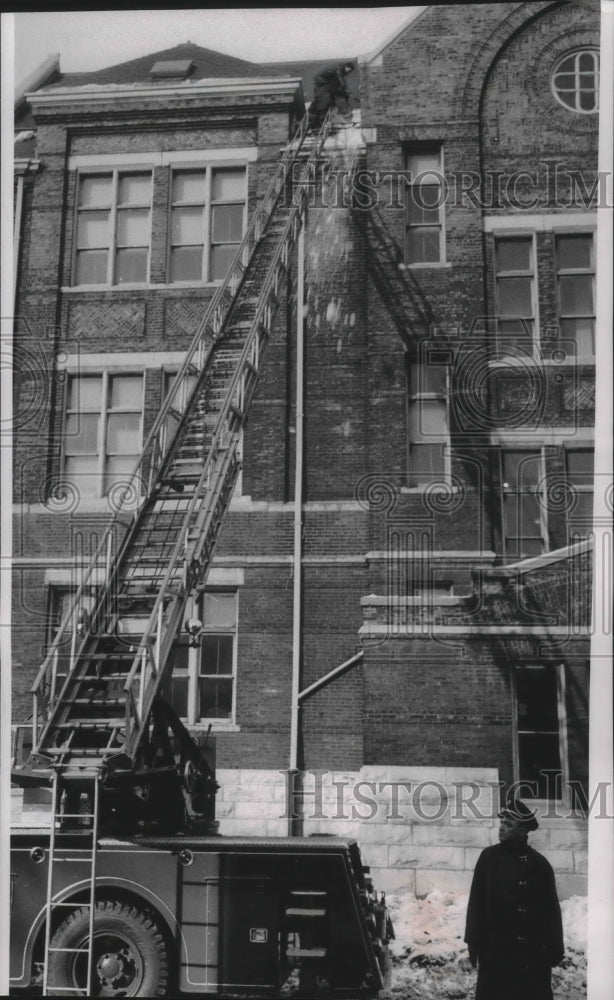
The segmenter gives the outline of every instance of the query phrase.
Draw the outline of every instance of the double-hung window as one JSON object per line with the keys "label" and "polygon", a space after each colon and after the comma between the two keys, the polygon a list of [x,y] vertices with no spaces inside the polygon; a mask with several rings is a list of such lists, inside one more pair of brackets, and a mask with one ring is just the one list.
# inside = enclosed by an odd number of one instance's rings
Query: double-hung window
{"label": "double-hung window", "polygon": [[172,655],[173,668],[165,687],[165,694],[179,715],[192,725],[205,722],[222,723],[233,722],[235,717],[235,699],[237,644],[237,612],[238,596],[236,591],[212,591],[204,593],[200,613],[202,632],[193,642],[183,635],[175,644]]}
{"label": "double-hung window", "polygon": [[407,176],[407,184],[405,190],[405,262],[409,265],[442,263],[445,259],[444,228],[444,188],[442,168],[442,147],[440,145],[420,148],[406,153],[405,165]]}
{"label": "double-hung window", "polygon": [[544,549],[545,534],[543,492],[543,459],[541,450],[509,449],[501,452],[503,542],[505,555],[510,558],[518,558],[529,557],[541,554]]}
{"label": "double-hung window", "polygon": [[200,169],[178,169],[173,171],[172,180],[170,236],[170,279],[171,283],[186,282],[216,281],[224,278],[243,237],[246,213],[246,171],[244,167],[208,167]]}
{"label": "double-hung window", "polygon": [[566,448],[565,452],[566,472],[566,478],[573,490],[573,504],[568,514],[568,542],[572,543],[580,538],[584,538],[592,531],[593,502],[594,450],[590,448]]}
{"label": "double-hung window", "polygon": [[151,227],[152,171],[126,172],[115,170],[103,173],[83,174],[79,176],[76,221],[76,242],[73,283],[77,285],[101,285],[142,284],[148,281],[149,253]]}
{"label": "double-hung window", "polygon": [[521,349],[523,354],[532,355],[535,332],[535,274],[533,240],[532,236],[502,236],[495,240],[496,304],[499,347],[506,351]]}
{"label": "double-hung window", "polygon": [[116,374],[105,371],[99,374],[69,375],[63,439],[63,477],[75,486],[81,495],[104,496],[115,483],[127,481],[139,458],[142,442],[143,400],[143,374]]}
{"label": "double-hung window", "polygon": [[410,488],[448,479],[450,471],[450,444],[449,439],[447,367],[416,363],[409,361],[408,366],[408,476]]}
{"label": "double-hung window", "polygon": [[515,667],[514,676],[516,746],[515,751],[516,777],[525,787],[531,783],[534,798],[545,800],[560,799],[563,793],[567,768],[564,669],[562,665],[548,664],[523,664]]}
{"label": "double-hung window", "polygon": [[578,360],[595,358],[595,309],[594,292],[595,270],[593,239],[591,234],[566,234],[556,236],[556,261],[558,308],[560,328],[562,339],[575,343],[575,353]]}

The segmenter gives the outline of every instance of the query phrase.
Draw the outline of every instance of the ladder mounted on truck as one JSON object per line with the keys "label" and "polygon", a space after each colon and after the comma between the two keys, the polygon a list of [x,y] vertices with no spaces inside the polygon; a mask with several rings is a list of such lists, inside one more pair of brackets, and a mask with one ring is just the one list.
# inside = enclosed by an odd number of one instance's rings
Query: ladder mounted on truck
{"label": "ladder mounted on truck", "polygon": [[[143,448],[142,455],[63,620],[34,684],[33,749],[29,764],[13,773],[18,784],[53,784],[55,802],[60,781],[67,802],[71,786],[82,789],[84,776],[96,776],[96,822],[111,829],[127,825],[175,830],[214,817],[215,778],[203,751],[159,693],[172,668],[172,647],[183,625],[189,595],[203,589],[219,532],[231,500],[240,465],[236,450],[246,419],[291,253],[303,222],[321,151],[332,127],[330,112],[318,133],[310,133],[306,116],[285,151],[223,282],[216,291]],[[59,799],[54,808],[54,825],[63,823]],[[86,599],[97,589],[91,612],[84,614]],[[138,630],[126,628],[137,618]]]}
{"label": "ladder mounted on truck", "polygon": [[[61,775],[57,770],[53,775],[52,794],[52,819],[49,849],[49,857],[45,911],[45,927],[43,983],[43,995],[66,995],[83,993],[69,984],[49,985],[50,958],[61,952],[71,952],[77,962],[82,958],[86,976],[87,988],[86,995],[92,995],[93,973],[93,955],[96,882],[96,865],[98,845],[100,782],[101,775],[98,771],[82,772],[79,781],[91,805],[91,813],[84,813],[78,808],[81,797],[79,786],[71,785],[71,791],[64,791]],[[56,945],[51,940],[55,917],[63,907],[67,911],[74,910],[74,903],[56,899],[54,876],[59,862],[83,865],[83,877],[89,882],[89,898],[80,908],[87,907],[89,919],[89,931],[87,941],[77,947],[64,947]],[[56,843],[58,828],[69,819],[74,821],[73,825],[86,824],[79,828],[85,839],[71,855],[62,854],[59,858],[56,853]],[[71,809],[79,810],[73,813]]]}

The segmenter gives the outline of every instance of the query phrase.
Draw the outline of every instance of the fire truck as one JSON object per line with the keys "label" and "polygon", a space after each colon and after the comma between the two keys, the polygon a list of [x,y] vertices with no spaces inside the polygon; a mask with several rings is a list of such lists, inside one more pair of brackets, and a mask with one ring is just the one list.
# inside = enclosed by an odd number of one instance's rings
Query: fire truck
{"label": "fire truck", "polygon": [[[52,797],[50,828],[17,832],[13,838],[11,872],[11,987],[56,996],[158,996],[195,993],[219,996],[374,996],[383,985],[388,969],[388,939],[393,935],[384,900],[375,893],[355,842],[334,837],[240,838],[217,836],[215,817],[216,782],[211,747],[197,742],[161,695],[173,667],[173,643],[181,631],[198,632],[198,623],[185,619],[191,595],[202,591],[240,467],[237,449],[292,253],[302,237],[309,188],[315,182],[331,123],[330,113],[315,135],[304,118],[284,153],[224,281],[217,289],[149,435],[132,478],[117,501],[117,511],[105,532],[41,667],[33,689],[32,752],[28,761],[13,771],[19,785],[48,786]],[[97,595],[87,610],[85,595]]]}
{"label": "fire truck", "polygon": [[[56,837],[52,850],[49,835],[24,831],[14,839],[12,859],[13,896],[12,987],[27,987],[46,978],[46,995],[133,996],[149,997],[193,993],[221,996],[332,996],[357,998],[376,995],[386,977],[386,912],[372,892],[355,843],[331,837],[241,839],[190,834],[103,837],[98,840],[93,909],[90,874],[91,848],[77,830]],[[48,943],[45,900],[52,861],[55,868]]]}

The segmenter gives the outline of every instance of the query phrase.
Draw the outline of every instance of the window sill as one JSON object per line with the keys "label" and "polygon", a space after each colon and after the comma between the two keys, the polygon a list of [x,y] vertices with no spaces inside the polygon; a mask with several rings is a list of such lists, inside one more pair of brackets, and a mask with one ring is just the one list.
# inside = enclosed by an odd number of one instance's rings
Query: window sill
{"label": "window sill", "polygon": [[[110,507],[107,497],[84,495],[79,497],[74,512],[81,513],[96,513],[110,515],[116,513],[116,506]],[[231,510],[251,509],[251,497],[241,497],[232,497],[230,505]],[[144,493],[140,498],[138,503],[129,505],[122,509],[122,513],[132,515],[147,499]],[[53,501],[48,501],[42,505],[44,511],[51,513],[63,512],[58,510]],[[181,496],[177,494],[177,501]]]}
{"label": "window sill", "polygon": [[222,720],[207,720],[192,724],[188,723],[184,718],[183,722],[192,733],[196,733],[207,732],[210,725],[212,732],[236,733],[241,731],[240,725]]}
{"label": "window sill", "polygon": [[433,270],[445,269],[449,269],[453,266],[450,262],[445,261],[441,262],[421,263],[410,264],[400,263],[398,265],[398,270],[403,271],[424,270],[435,269]]}
{"label": "window sill", "polygon": [[414,487],[406,487],[402,486],[398,489],[401,495],[416,495],[421,494],[429,490],[434,486],[445,488],[451,495],[455,495],[461,492],[460,488],[450,484],[445,476],[440,479],[436,479],[431,482],[422,484]]}
{"label": "window sill", "polygon": [[222,278],[211,282],[185,282],[163,283],[147,283],[112,285],[100,284],[73,286],[61,286],[60,290],[62,294],[75,294],[84,293],[89,294],[99,292],[121,292],[125,291],[132,292],[136,291],[147,292],[155,291],[184,290],[189,288],[200,289],[216,289],[222,284]]}
{"label": "window sill", "polygon": [[[74,509],[70,509],[70,513],[91,513],[109,515],[115,514],[117,509],[116,507],[109,504],[107,497],[86,496],[79,496]],[[128,505],[122,509],[122,513],[132,515],[138,507],[140,507],[147,497],[142,496],[138,504]],[[44,510],[49,513],[65,513],[68,511],[58,510],[53,501],[48,500],[43,506]]]}

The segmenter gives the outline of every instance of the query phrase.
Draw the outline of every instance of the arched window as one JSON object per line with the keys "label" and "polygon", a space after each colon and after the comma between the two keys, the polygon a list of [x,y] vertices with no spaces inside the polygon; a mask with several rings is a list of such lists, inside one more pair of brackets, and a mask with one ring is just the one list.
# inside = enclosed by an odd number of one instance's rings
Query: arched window
{"label": "arched window", "polygon": [[554,94],[558,101],[566,107],[574,111],[586,114],[597,113],[599,106],[599,56],[596,50],[585,49],[577,51],[562,58],[555,67],[552,78],[552,86]]}

